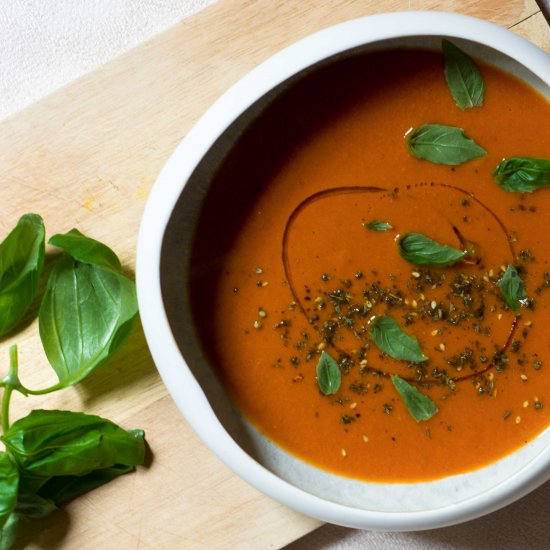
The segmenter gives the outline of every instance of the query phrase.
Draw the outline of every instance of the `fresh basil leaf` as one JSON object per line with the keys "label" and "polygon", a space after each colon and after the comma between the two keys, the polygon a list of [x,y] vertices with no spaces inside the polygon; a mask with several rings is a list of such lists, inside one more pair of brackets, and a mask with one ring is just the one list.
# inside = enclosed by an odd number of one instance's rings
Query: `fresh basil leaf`
{"label": "fresh basil leaf", "polygon": [[39,491],[39,495],[59,505],[69,501],[100,486],[105,484],[118,477],[134,470],[134,466],[116,465],[110,468],[99,469],[82,476],[56,476],[51,478],[40,487]]}
{"label": "fresh basil leaf", "polygon": [[77,383],[85,377],[95,368],[111,357],[128,337],[138,313],[135,283],[121,274],[106,268],[77,261],[65,253],[54,268],[50,276],[39,314],[39,332],[47,358],[59,378],[59,382],[51,391]]}
{"label": "fresh basil leaf", "polygon": [[397,243],[399,254],[406,260],[416,265],[423,265],[435,267],[445,267],[455,264],[466,256],[467,252],[456,249],[447,245],[440,244],[422,234],[421,233],[408,233],[399,238]]}
{"label": "fresh basil leaf", "polygon": [[474,141],[466,136],[463,129],[461,128],[436,124],[424,124],[413,130],[406,138],[406,142],[410,152],[414,157],[427,160],[437,164],[454,165],[459,165],[476,158],[486,155],[486,151]]}
{"label": "fresh basil leaf", "polygon": [[120,261],[115,253],[108,247],[104,244],[98,241],[84,235],[76,229],[73,229],[65,234],[57,234],[51,237],[48,242],[57,247],[61,248],[76,260],[83,263],[95,265],[107,268],[119,273],[122,271]]}
{"label": "fresh basil leaf", "polygon": [[504,274],[498,284],[499,289],[506,302],[517,316],[520,312],[520,306],[527,298],[524,284],[515,267],[508,265]]}
{"label": "fresh basil leaf", "polygon": [[438,408],[430,398],[422,393],[415,387],[396,375],[391,375],[391,379],[394,386],[397,391],[402,398],[408,410],[408,411],[416,422],[424,421],[428,420],[438,412]]}
{"label": "fresh basil leaf", "polygon": [[317,382],[320,390],[324,395],[328,395],[335,394],[339,389],[341,382],[341,372],[338,364],[327,352],[323,351],[316,367]]}
{"label": "fresh basil leaf", "polygon": [[6,452],[0,452],[0,527],[4,526],[10,515],[14,509],[16,504],[19,482],[19,472],[16,464]]}
{"label": "fresh basil leaf", "polygon": [[546,159],[525,157],[511,157],[502,161],[495,169],[493,173],[493,177],[499,186],[505,190],[511,192],[532,192],[540,188],[550,186],[550,159]]}
{"label": "fresh basil leaf", "polygon": [[31,492],[38,493],[48,480],[57,476],[85,476],[96,470],[120,466],[132,466],[143,464],[145,449],[143,430],[126,431],[110,421],[97,416],[77,412],[50,410],[34,410],[27,416],[16,421],[0,438],[19,467],[22,483],[25,489]]}
{"label": "fresh basil leaf", "polygon": [[0,336],[4,335],[16,326],[31,305],[37,293],[39,280],[43,269],[45,253],[45,234],[44,225],[41,217],[35,214],[26,214],[20,218],[16,226],[0,245]]}
{"label": "fresh basil leaf", "polygon": [[485,90],[485,83],[477,67],[472,58],[451,42],[443,38],[442,45],[445,61],[444,73],[448,87],[455,102],[458,107],[463,110],[470,107],[483,106]]}
{"label": "fresh basil leaf", "polygon": [[373,221],[364,224],[365,228],[370,230],[382,232],[387,231],[393,229],[393,227],[390,223],[383,221],[377,220],[373,220]]}
{"label": "fresh basil leaf", "polygon": [[417,340],[404,332],[396,321],[390,316],[376,316],[370,325],[370,334],[373,341],[379,349],[395,359],[413,362],[421,362],[425,361],[429,358],[424,355]]}

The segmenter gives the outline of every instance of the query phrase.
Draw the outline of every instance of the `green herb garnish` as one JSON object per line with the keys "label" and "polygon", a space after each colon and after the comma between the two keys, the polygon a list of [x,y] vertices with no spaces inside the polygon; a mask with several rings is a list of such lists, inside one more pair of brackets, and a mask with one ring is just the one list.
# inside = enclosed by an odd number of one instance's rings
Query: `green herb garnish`
{"label": "green herb garnish", "polygon": [[486,151],[482,148],[474,141],[466,136],[462,128],[435,124],[424,124],[413,130],[406,138],[406,142],[410,152],[414,157],[427,160],[437,164],[454,165],[459,165],[478,157],[486,155]]}
{"label": "green herb garnish", "polygon": [[404,332],[396,321],[390,316],[376,316],[370,325],[370,334],[373,341],[379,349],[395,359],[413,362],[421,362],[425,361],[429,358],[424,355],[417,340]]}
{"label": "green herb garnish", "polygon": [[[96,367],[111,357],[126,339],[133,326],[138,309],[134,282],[122,274],[120,264],[114,252],[104,245],[73,230],[66,235],[55,235],[49,242],[66,250],[52,271],[39,313],[39,327],[42,343],[49,361],[59,379],[59,388],[77,383]],[[67,319],[78,319],[78,322],[66,322]]]}
{"label": "green herb garnish", "polygon": [[[17,346],[10,346],[10,370],[0,381],[3,392],[1,403],[1,440],[6,452],[0,452],[0,548],[10,548],[16,541],[17,533],[28,519],[44,517],[56,510],[58,505],[130,471],[138,464],[143,464],[145,451],[144,434],[141,430],[125,430],[108,420],[78,412],[49,410],[34,410],[29,415],[10,424],[10,403],[13,392],[17,391],[26,396],[50,393],[80,381],[96,367],[111,357],[127,338],[137,315],[135,283],[123,275],[120,262],[114,252],[101,243],[72,230],[65,235],[56,235],[49,242],[65,250],[53,268],[41,304],[39,318],[40,336],[47,356],[60,381],[52,387],[37,390],[26,388],[19,379]],[[44,259],[44,229],[42,219],[34,214],[27,214],[20,219],[16,227],[0,246],[0,320],[0,326],[14,328],[36,296]]]}
{"label": "green herb garnish", "polygon": [[422,234],[421,233],[408,233],[399,238],[397,245],[399,253],[404,259],[416,265],[422,265],[436,267],[444,267],[452,265],[464,258],[469,253],[459,250],[447,245],[443,245]]}
{"label": "green herb garnish", "polygon": [[506,302],[514,312],[516,315],[520,313],[520,306],[527,298],[524,284],[515,267],[508,265],[504,274],[498,284],[499,289]]}
{"label": "green herb garnish", "polygon": [[324,395],[331,395],[337,392],[341,383],[341,374],[339,365],[327,352],[323,351],[316,367],[317,382],[320,390]]}
{"label": "green herb garnish", "polygon": [[43,269],[45,252],[45,233],[42,218],[35,214],[27,214],[22,216],[15,227],[0,245],[0,336],[4,335],[14,328],[32,304],[38,290],[38,282]]}
{"label": "green herb garnish", "polygon": [[381,232],[387,231],[393,229],[393,227],[390,223],[383,221],[378,220],[374,220],[372,221],[364,224],[364,228],[371,230]]}
{"label": "green herb garnish", "polygon": [[430,398],[422,393],[415,387],[396,375],[391,375],[392,382],[397,391],[402,398],[410,414],[416,422],[424,421],[428,420],[438,412],[438,408]]}
{"label": "green herb garnish", "polygon": [[512,157],[502,161],[495,169],[493,173],[493,177],[499,186],[503,189],[510,192],[531,192],[544,187],[550,186],[550,159],[545,159],[525,157]]}
{"label": "green herb garnish", "polygon": [[482,106],[484,101],[485,85],[484,81],[474,61],[465,53],[451,42],[443,38],[442,45],[445,58],[445,63],[444,72],[448,87],[455,102],[458,107],[463,110],[471,107]]}

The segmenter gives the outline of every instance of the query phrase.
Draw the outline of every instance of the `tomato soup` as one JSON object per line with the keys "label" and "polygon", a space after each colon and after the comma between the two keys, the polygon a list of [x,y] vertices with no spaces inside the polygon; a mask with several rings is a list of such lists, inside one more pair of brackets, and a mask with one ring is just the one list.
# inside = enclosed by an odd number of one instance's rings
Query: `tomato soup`
{"label": "tomato soup", "polygon": [[[287,88],[244,133],[239,154],[229,155],[204,207],[194,245],[192,289],[193,309],[205,348],[218,375],[239,409],[265,436],[295,456],[322,469],[345,476],[369,481],[406,482],[435,479],[478,469],[507,455],[539,435],[550,423],[550,187],[527,193],[505,191],[494,181],[493,170],[505,157],[550,157],[550,106],[548,100],[519,80],[495,68],[477,63],[485,84],[484,105],[466,109],[457,108],[445,79],[443,55],[433,51],[393,50],[355,56],[319,67]],[[415,157],[406,143],[413,130],[427,123],[462,128],[486,153],[457,165],[439,164]],[[419,234],[464,254],[451,265],[427,265],[406,259],[399,249],[404,235]],[[433,407],[426,418],[415,418],[394,380],[403,381]],[[339,382],[327,392],[322,388],[319,362],[329,355]],[[524,287],[517,304],[507,301],[503,288],[511,268]],[[398,338],[384,334],[385,344],[374,338],[373,321],[392,318]],[[406,348],[412,340],[424,359],[398,358],[387,346]]]}

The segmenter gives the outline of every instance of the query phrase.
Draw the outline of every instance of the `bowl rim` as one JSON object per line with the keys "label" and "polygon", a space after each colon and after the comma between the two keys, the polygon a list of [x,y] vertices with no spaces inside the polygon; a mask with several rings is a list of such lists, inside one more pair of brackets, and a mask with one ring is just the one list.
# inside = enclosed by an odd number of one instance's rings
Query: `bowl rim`
{"label": "bowl rim", "polygon": [[518,62],[550,85],[549,55],[528,41],[497,25],[474,17],[444,12],[428,11],[383,13],[354,19],[332,26],[308,36],[278,52],[248,73],[229,89],[206,111],[176,148],[161,171],[148,197],[138,235],[136,266],[137,294],[145,336],[154,361],[164,383],[180,411],[210,450],[238,475],[263,493],[293,509],[323,521],[351,527],[392,531],[412,531],[446,526],[469,520],[494,511],[518,499],[550,479],[550,445],[525,467],[507,480],[476,496],[441,508],[409,512],[385,512],[361,509],[335,503],[313,495],[280,478],[249,456],[229,435],[215,414],[205,394],[187,366],[175,341],[163,303],[160,271],[162,242],[172,211],[186,183],[203,156],[217,139],[239,115],[276,85],[317,62],[352,48],[391,39],[420,36],[464,39],[497,50]]}

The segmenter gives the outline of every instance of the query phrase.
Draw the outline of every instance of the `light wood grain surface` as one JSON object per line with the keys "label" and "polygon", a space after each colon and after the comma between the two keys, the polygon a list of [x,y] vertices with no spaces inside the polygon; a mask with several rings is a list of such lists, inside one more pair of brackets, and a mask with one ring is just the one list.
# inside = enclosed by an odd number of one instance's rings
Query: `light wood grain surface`
{"label": "light wood grain surface", "polygon": [[[452,0],[324,1],[223,0],[0,125],[0,164],[3,182],[0,186],[0,238],[4,237],[23,212],[35,211],[44,217],[48,235],[76,228],[112,246],[120,256],[128,272],[133,273],[139,221],[151,186],[167,157],[209,105],[244,74],[279,49],[308,34],[335,23],[384,10],[436,9],[478,16],[511,29],[550,51],[550,32],[534,0]],[[23,537],[29,548],[141,548],[278,548],[319,526],[319,522],[300,515],[263,496],[234,475],[204,447],[177,411],[153,366],[142,331],[138,328],[123,351],[112,361],[75,388],[40,398],[16,398],[11,412],[14,419],[37,407],[80,410],[103,415],[129,428],[144,428],[151,451],[150,465],[78,499],[47,520],[35,524]],[[20,352],[21,377],[27,386],[40,389],[54,380],[41,349],[36,326],[31,314],[24,330],[0,343],[0,370],[7,370],[9,344],[17,342]]]}

